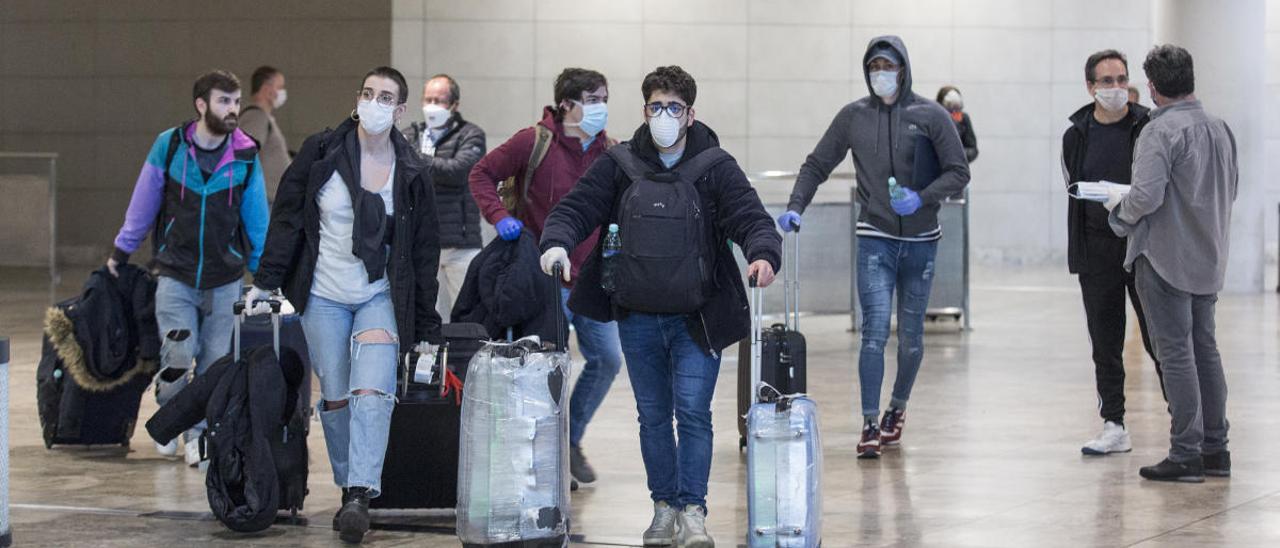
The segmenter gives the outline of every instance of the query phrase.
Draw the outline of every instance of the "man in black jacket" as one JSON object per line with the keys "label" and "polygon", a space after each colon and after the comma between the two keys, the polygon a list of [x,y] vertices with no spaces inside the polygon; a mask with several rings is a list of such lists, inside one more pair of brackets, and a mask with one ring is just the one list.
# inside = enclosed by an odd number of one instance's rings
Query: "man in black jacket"
{"label": "man in black jacket", "polygon": [[[1136,290],[1134,275],[1123,268],[1127,240],[1115,235],[1108,222],[1108,213],[1102,203],[1070,199],[1068,215],[1068,258],[1070,273],[1078,274],[1092,347],[1100,412],[1104,425],[1101,433],[1082,447],[1083,454],[1100,455],[1131,450],[1130,438],[1124,426],[1125,405],[1123,352],[1126,330],[1125,295],[1127,291],[1136,312],[1147,352],[1156,360],[1147,334],[1147,326]],[[1103,181],[1130,184],[1133,143],[1146,120],[1148,109],[1129,101],[1127,61],[1117,50],[1104,50],[1090,56],[1085,65],[1086,86],[1094,101],[1078,110],[1070,117],[1071,125],[1064,134],[1062,152],[1063,170],[1068,192],[1076,198],[1073,183]]]}
{"label": "man in black jacket", "polygon": [[448,318],[461,289],[469,264],[481,249],[480,214],[469,190],[468,175],[471,169],[486,154],[486,139],[483,130],[473,123],[466,121],[459,112],[460,88],[455,80],[447,74],[439,74],[426,81],[422,99],[424,122],[411,124],[405,131],[406,136],[430,170],[430,178],[435,191],[440,228],[441,251],[438,278],[440,286],[436,309],[443,318]]}
{"label": "man in black jacket", "polygon": [[[567,252],[597,229],[620,223],[621,251],[604,264],[605,236],[584,267],[569,299],[570,310],[601,322],[616,321],[639,414],[641,449],[656,514],[644,536],[645,545],[670,544],[692,547],[714,546],[705,526],[707,485],[712,455],[711,401],[720,364],[720,351],[748,335],[750,321],[745,289],[727,240],[740,245],[749,262],[748,275],[757,278],[762,287],[770,284],[781,262],[780,237],[740,166],[719,147],[714,131],[694,119],[695,80],[677,66],[658,67],[642,81],[646,124],[639,126],[630,142],[616,146],[596,161],[549,215],[541,240],[543,269],[550,274],[558,264],[567,282],[571,271]],[[636,273],[633,266],[647,259],[630,255],[644,247],[674,261],[670,268],[659,270],[663,279]],[[679,216],[681,197],[671,193],[665,202],[634,199],[647,190],[660,194],[662,186],[689,189],[694,191],[685,215]],[[684,271],[695,275],[684,300],[657,297],[668,293]],[[652,285],[654,297],[645,303],[622,299],[637,285]],[[664,228],[690,228],[700,237],[680,239]],[[647,216],[637,225],[637,211],[653,207],[664,210]],[[679,262],[685,257],[706,258],[692,267]],[[678,419],[679,444],[672,427],[673,416]],[[693,310],[676,311],[692,302]],[[645,230],[627,230],[630,226],[644,226]]]}

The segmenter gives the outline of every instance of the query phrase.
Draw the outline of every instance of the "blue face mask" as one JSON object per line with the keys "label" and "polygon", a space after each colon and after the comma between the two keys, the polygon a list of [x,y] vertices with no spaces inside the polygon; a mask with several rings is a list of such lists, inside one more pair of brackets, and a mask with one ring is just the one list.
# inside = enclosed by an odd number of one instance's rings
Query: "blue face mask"
{"label": "blue face mask", "polygon": [[580,104],[583,112],[582,119],[577,126],[589,136],[594,137],[602,131],[603,131],[607,123],[608,111],[606,103],[585,104],[577,103]]}

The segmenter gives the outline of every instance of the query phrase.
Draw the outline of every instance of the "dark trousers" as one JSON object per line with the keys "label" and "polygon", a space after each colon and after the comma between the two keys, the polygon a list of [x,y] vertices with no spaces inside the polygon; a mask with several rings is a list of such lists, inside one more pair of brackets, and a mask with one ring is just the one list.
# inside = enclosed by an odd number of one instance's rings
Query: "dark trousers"
{"label": "dark trousers", "polygon": [[1136,287],[1134,275],[1123,268],[1123,240],[1118,240],[1119,256],[1115,254],[1114,242],[1097,245],[1091,240],[1090,272],[1078,274],[1091,342],[1101,419],[1124,424],[1125,404],[1124,384],[1126,376],[1123,360],[1127,316],[1125,306],[1126,293],[1137,315],[1144,347],[1153,360],[1163,389],[1163,375],[1161,365],[1151,344],[1147,323]]}

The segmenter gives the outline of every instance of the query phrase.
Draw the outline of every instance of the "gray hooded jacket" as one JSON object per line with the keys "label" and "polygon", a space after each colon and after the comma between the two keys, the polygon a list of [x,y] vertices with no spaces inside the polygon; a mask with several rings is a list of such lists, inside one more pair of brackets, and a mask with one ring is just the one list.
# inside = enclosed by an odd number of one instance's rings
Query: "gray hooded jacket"
{"label": "gray hooded jacket", "polygon": [[[912,92],[911,64],[905,46],[898,36],[882,36],[871,39],[862,62],[864,77],[870,92],[870,78],[866,65],[873,50],[882,45],[896,49],[903,61],[897,102],[888,106],[873,93],[842,108],[800,170],[787,209],[802,213],[812,199],[819,185],[826,180],[848,151],[852,152],[857,181],[857,199],[860,206],[859,234],[910,240],[932,240],[940,237],[937,215],[942,200],[963,190],[970,178],[964,149],[954,124],[946,110],[939,104]],[[895,176],[898,183],[918,192],[923,204],[919,211],[902,218],[892,210],[888,184],[889,176]],[[916,152],[930,144],[938,159],[938,172],[933,180],[918,180],[914,173]]]}

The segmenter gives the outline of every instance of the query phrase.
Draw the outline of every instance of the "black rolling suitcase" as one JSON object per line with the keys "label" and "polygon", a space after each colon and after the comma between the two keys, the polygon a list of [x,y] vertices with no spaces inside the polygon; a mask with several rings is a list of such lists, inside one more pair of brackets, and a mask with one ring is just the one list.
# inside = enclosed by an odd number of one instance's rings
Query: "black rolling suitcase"
{"label": "black rolling suitcase", "polygon": [[[142,395],[147,391],[157,367],[158,356],[140,358],[137,365],[114,378],[99,378],[90,370],[89,361],[94,357],[87,355],[75,331],[75,319],[80,312],[79,308],[87,293],[61,302],[46,311],[41,359],[37,367],[37,407],[46,449],[56,445],[115,445],[128,446],[136,425]],[[152,289],[143,289],[154,293],[154,282],[143,272],[144,279],[135,283],[149,283]],[[90,276],[107,276],[109,281],[115,281],[103,268]],[[126,309],[123,314],[131,316],[134,312]],[[139,269],[125,265],[120,269]]]}
{"label": "black rolling suitcase", "polygon": [[441,326],[445,344],[441,346],[437,362],[445,365],[457,382],[445,378],[443,367],[437,369],[430,385],[414,382],[417,354],[409,351],[401,361],[397,386],[398,400],[393,412],[382,478],[382,493],[370,503],[372,509],[451,509],[456,507],[461,395],[459,383],[464,382],[468,363],[489,337],[483,325],[472,323],[452,323]]}
{"label": "black rolling suitcase", "polygon": [[309,453],[307,442],[310,427],[311,365],[298,314],[281,314],[281,301],[270,301],[271,315],[243,315],[244,301],[238,301],[233,309],[236,316],[232,344],[232,354],[237,360],[250,349],[262,346],[274,347],[289,394],[284,407],[288,416],[281,436],[271,439],[271,450],[278,477],[279,493],[279,510],[290,512],[295,521],[308,493]]}
{"label": "black rolling suitcase", "polygon": [[[787,395],[803,393],[807,390],[806,371],[806,341],[799,329],[799,289],[798,272],[799,252],[798,229],[791,232],[791,243],[789,247],[784,236],[784,258],[782,272],[784,287],[784,322],[761,330],[761,381],[773,387],[781,394]],[[747,430],[746,415],[753,402],[751,374],[751,340],[744,340],[739,345],[738,376],[738,425],[740,450],[745,448]],[[787,246],[791,252],[790,261],[786,257]]]}

